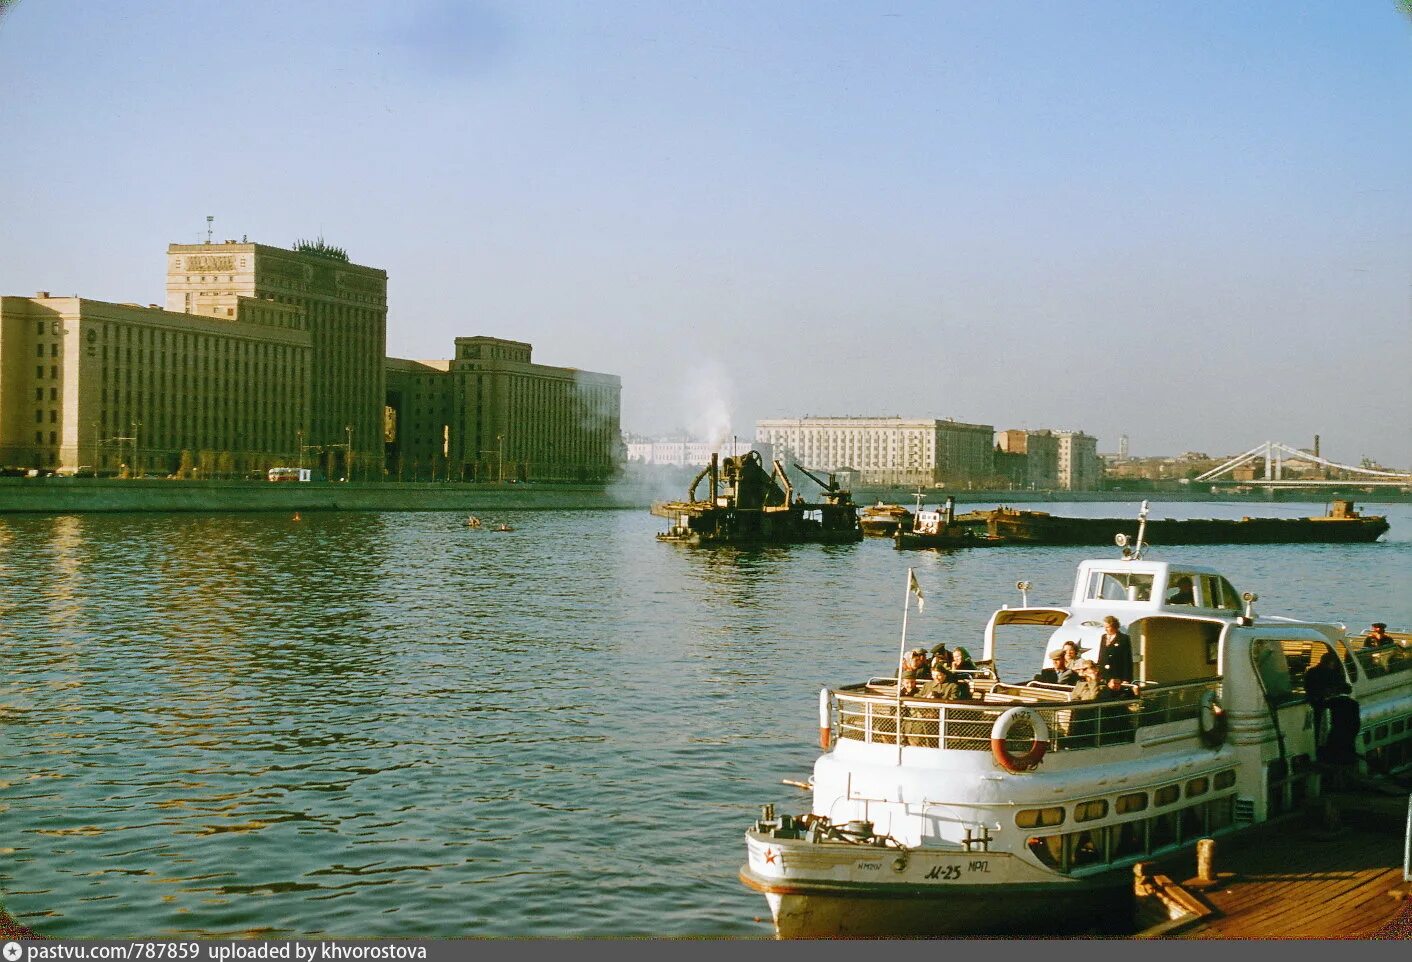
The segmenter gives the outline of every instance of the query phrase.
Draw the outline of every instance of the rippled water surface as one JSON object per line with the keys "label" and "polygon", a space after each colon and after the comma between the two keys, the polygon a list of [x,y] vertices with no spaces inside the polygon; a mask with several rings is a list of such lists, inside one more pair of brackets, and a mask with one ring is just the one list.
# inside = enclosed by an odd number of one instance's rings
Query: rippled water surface
{"label": "rippled water surface", "polygon": [[[737,882],[745,829],[763,801],[798,810],[806,800],[779,780],[807,778],[815,753],[817,688],[886,671],[895,659],[906,565],[914,564],[928,597],[924,614],[911,616],[912,640],[977,644],[990,610],[1019,600],[1013,582],[1031,580],[1031,601],[1066,601],[1076,561],[1108,549],[1027,548],[899,553],[886,541],[748,551],[682,549],[653,540],[662,523],[645,512],[507,513],[515,532],[468,531],[460,514],[308,514],[297,524],[284,515],[0,517],[0,899],[11,913],[49,935],[769,935],[764,900]],[[1261,611],[1412,626],[1412,507],[1389,506],[1390,540],[1374,545],[1155,549],[1150,556],[1209,561],[1261,597]],[[1322,513],[1315,505],[1158,505],[1153,516],[1196,517]],[[1133,505],[1056,505],[1058,514],[1131,515]],[[1011,674],[1029,675],[1041,659],[1038,650],[1015,658]]]}

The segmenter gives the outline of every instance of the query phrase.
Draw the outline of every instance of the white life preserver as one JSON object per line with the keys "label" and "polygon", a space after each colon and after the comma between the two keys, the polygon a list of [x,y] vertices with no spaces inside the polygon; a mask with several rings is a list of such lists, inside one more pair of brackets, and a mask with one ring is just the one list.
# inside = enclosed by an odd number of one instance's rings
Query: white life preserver
{"label": "white life preserver", "polygon": [[1198,706],[1198,723],[1201,740],[1207,747],[1216,748],[1223,744],[1226,736],[1228,724],[1226,714],[1215,691],[1208,690],[1201,695]]}
{"label": "white life preserver", "polygon": [[[992,751],[998,765],[1007,772],[1016,773],[1028,771],[1038,766],[1049,748],[1050,738],[1049,729],[1042,715],[1030,708],[1017,706],[1006,711],[995,721],[990,734]],[[1031,748],[1021,756],[1011,756],[1006,748],[1005,743],[1011,729],[1021,720],[1027,721],[1033,729],[1034,737]]]}

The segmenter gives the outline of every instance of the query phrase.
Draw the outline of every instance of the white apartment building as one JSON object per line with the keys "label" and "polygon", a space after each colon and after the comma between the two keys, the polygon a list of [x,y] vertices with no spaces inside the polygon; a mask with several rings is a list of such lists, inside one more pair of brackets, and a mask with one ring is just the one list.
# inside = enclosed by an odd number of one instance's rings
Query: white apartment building
{"label": "white apartment building", "polygon": [[757,442],[773,445],[777,457],[787,462],[795,462],[812,471],[852,471],[856,483],[867,485],[930,485],[986,481],[994,472],[993,427],[944,419],[905,419],[901,417],[806,417],[757,421]]}
{"label": "white apartment building", "polygon": [[1095,490],[1099,488],[1102,475],[1102,467],[1097,452],[1097,439],[1080,431],[1059,431],[1054,433],[1058,441],[1057,456],[1058,485],[1064,490]]}

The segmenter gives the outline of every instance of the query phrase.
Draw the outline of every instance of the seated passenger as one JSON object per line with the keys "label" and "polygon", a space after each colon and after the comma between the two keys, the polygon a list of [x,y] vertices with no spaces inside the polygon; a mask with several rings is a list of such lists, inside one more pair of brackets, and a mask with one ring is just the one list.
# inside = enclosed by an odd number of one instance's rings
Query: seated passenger
{"label": "seated passenger", "polygon": [[1076,670],[1081,678],[1074,688],[1072,699],[1076,701],[1097,701],[1103,688],[1098,665],[1090,659],[1080,659],[1076,665]]}
{"label": "seated passenger", "polygon": [[1060,648],[1050,652],[1048,656],[1051,665],[1034,676],[1034,681],[1050,684],[1074,686],[1079,680],[1077,673],[1069,667],[1065,649]]}
{"label": "seated passenger", "polygon": [[1183,605],[1190,606],[1195,605],[1195,599],[1193,589],[1192,579],[1187,576],[1179,576],[1174,581],[1168,592],[1167,605]]}
{"label": "seated passenger", "polygon": [[925,649],[917,648],[908,653],[904,662],[899,682],[902,696],[915,696],[918,692],[928,674],[927,661],[927,653]]}
{"label": "seated passenger", "polygon": [[1062,643],[1061,647],[1065,653],[1066,660],[1066,664],[1071,670],[1075,670],[1075,666],[1080,659],[1088,650],[1080,645],[1077,641],[1071,639]]}
{"label": "seated passenger", "polygon": [[951,651],[951,660],[950,667],[953,672],[966,671],[975,671],[975,666],[966,648],[958,646]]}
{"label": "seated passenger", "polygon": [[1367,649],[1387,647],[1395,644],[1395,640],[1386,633],[1386,623],[1376,622],[1371,625],[1368,633],[1363,642],[1363,648]]}
{"label": "seated passenger", "polygon": [[1104,701],[1124,700],[1138,697],[1138,691],[1136,686],[1114,676],[1106,679],[1097,700]]}
{"label": "seated passenger", "polygon": [[935,664],[932,667],[932,680],[921,687],[920,697],[947,701],[968,700],[972,697],[969,686],[965,680],[959,678],[946,666]]}

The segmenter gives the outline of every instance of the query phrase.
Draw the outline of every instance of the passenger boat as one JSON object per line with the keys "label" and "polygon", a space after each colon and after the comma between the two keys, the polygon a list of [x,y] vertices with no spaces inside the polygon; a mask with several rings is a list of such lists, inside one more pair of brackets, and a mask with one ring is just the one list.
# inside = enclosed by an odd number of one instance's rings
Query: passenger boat
{"label": "passenger boat", "polygon": [[898,504],[887,504],[880,501],[873,505],[864,509],[859,518],[860,528],[865,536],[893,537],[898,530],[910,530],[914,522],[914,513]]}
{"label": "passenger boat", "polygon": [[[1082,561],[1068,603],[999,608],[987,621],[971,701],[900,698],[893,676],[820,691],[820,755],[809,782],[813,801],[808,813],[776,815],[770,804],[746,834],[747,856],[740,880],[767,897],[778,937],[883,937],[1086,932],[1130,923],[1132,864],[1262,823],[1320,794],[1331,772],[1394,770],[1412,763],[1412,649],[1404,632],[1389,647],[1365,648],[1344,626],[1256,614],[1257,595],[1240,591],[1216,568],[1173,561],[1152,561],[1129,549],[1123,558]],[[1001,665],[1025,680],[1041,667],[1042,653],[1018,663],[1012,639],[1023,630],[1048,636],[1047,649],[1070,639],[1095,652],[1110,613],[1130,636],[1140,696],[1123,700],[1075,702],[1069,688],[1007,679]],[[1331,698],[1318,710],[1306,699],[1306,670],[1330,652],[1352,695]],[[1190,602],[1168,601],[1186,581],[1192,586]]]}

